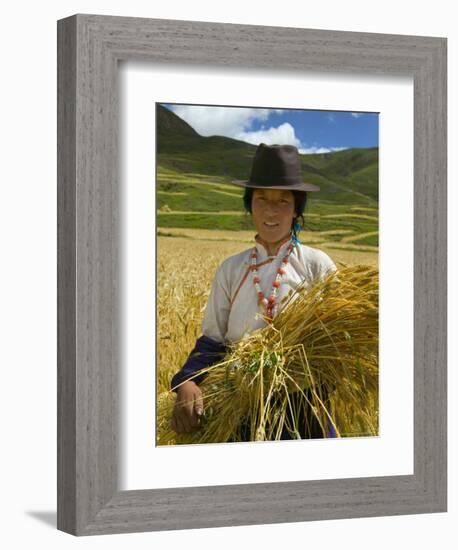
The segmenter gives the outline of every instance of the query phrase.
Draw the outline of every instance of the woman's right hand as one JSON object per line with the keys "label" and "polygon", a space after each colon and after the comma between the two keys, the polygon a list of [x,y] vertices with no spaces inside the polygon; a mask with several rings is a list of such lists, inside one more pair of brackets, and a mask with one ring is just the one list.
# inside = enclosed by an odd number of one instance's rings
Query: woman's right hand
{"label": "woman's right hand", "polygon": [[172,415],[171,424],[171,428],[178,433],[188,433],[199,427],[201,417],[203,413],[203,402],[202,393],[198,385],[193,380],[189,380],[180,385],[177,391],[177,396]]}

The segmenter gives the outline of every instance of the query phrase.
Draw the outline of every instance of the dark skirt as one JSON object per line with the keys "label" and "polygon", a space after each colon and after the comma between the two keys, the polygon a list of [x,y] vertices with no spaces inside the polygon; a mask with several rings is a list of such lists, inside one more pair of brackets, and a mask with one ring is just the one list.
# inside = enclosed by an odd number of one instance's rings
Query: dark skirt
{"label": "dark skirt", "polygon": [[[290,399],[292,404],[292,408],[296,411],[297,425],[300,437],[300,439],[317,439],[329,437],[333,437],[333,429],[324,432],[306,400],[300,393],[296,392],[290,394]],[[287,440],[298,439],[298,433],[290,433],[287,427],[293,425],[291,409],[288,406],[286,416],[286,422],[281,435],[280,440]],[[241,424],[240,430],[241,438],[237,441],[251,441],[250,424],[248,419]],[[234,442],[234,439],[230,439],[229,442]]]}

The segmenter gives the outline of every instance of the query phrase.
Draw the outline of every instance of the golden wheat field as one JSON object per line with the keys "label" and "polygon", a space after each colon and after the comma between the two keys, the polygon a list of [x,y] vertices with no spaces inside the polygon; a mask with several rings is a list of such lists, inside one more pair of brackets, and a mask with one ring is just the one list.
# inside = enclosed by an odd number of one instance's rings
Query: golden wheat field
{"label": "golden wheat field", "polygon": [[[164,232],[172,236],[158,236],[157,241],[157,390],[158,394],[169,389],[171,377],[181,368],[194,346],[196,340],[201,334],[201,324],[204,310],[211,285],[217,266],[226,258],[248,248],[253,244],[254,234],[248,231],[230,232],[196,229],[179,229],[167,228]],[[349,244],[344,249],[336,247],[336,243],[314,245],[316,235],[302,232],[300,238],[304,244],[322,249],[337,263],[342,262],[348,265],[362,263],[376,266],[378,262],[377,250]]]}

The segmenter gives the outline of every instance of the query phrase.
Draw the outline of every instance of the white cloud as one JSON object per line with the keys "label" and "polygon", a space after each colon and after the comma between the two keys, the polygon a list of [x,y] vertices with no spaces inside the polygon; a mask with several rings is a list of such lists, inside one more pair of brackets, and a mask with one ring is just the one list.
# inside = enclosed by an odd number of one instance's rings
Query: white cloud
{"label": "white cloud", "polygon": [[253,120],[266,121],[272,112],[280,113],[284,110],[240,108],[230,107],[198,106],[175,105],[170,108],[181,118],[189,124],[202,136],[210,136],[217,135],[229,137],[237,139],[243,139],[237,136],[243,135],[251,127]]}
{"label": "white cloud", "polygon": [[299,153],[302,154],[319,154],[333,152],[348,149],[348,147],[332,147],[330,148],[314,146],[313,147],[299,148]]}
{"label": "white cloud", "polygon": [[263,143],[270,145],[277,144],[282,145],[287,144],[294,145],[299,148],[301,144],[300,140],[296,137],[294,127],[286,122],[277,127],[272,127],[265,129],[264,126],[261,130],[250,132],[241,132],[234,136],[237,139],[256,145]]}
{"label": "white cloud", "polygon": [[[181,118],[187,122],[202,136],[221,135],[256,145],[263,143],[270,145],[275,144],[288,144],[295,145],[301,154],[309,154],[326,153],[345,149],[348,147],[331,147],[314,146],[308,147],[303,145],[296,135],[294,127],[289,122],[284,122],[277,127],[261,125],[261,129],[256,131],[250,131],[253,121],[267,121],[271,112],[282,113],[284,110],[225,107],[173,105],[169,107]],[[334,116],[329,112],[328,121],[335,122]]]}
{"label": "white cloud", "polygon": [[351,116],[355,118],[359,118],[359,117],[363,116],[363,113],[351,112]]}
{"label": "white cloud", "polygon": [[335,122],[335,116],[331,113],[327,115],[327,118],[328,122],[333,123]]}

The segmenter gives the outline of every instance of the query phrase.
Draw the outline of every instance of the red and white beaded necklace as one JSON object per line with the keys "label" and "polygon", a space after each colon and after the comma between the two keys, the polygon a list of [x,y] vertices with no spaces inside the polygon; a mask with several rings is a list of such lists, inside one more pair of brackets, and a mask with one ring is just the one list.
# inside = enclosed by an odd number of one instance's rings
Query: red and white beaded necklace
{"label": "red and white beaded necklace", "polygon": [[260,287],[260,277],[258,276],[257,265],[257,250],[254,246],[251,256],[251,269],[253,273],[253,282],[258,295],[259,303],[263,304],[266,311],[267,320],[270,324],[273,319],[273,311],[276,305],[278,290],[281,284],[281,279],[286,272],[285,267],[289,261],[289,257],[294,248],[295,244],[291,243],[287,246],[287,251],[283,258],[277,271],[276,276],[272,284],[272,291],[268,299],[266,298]]}

